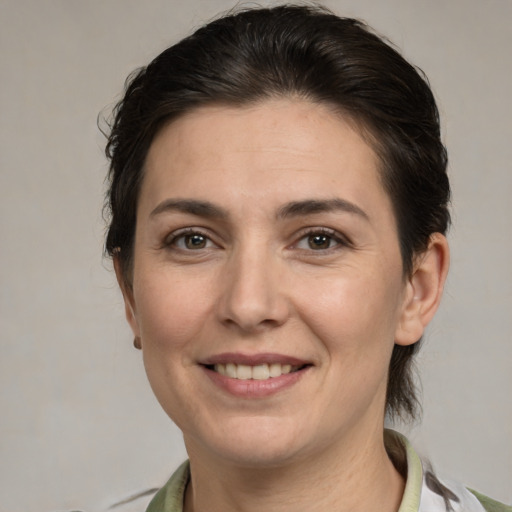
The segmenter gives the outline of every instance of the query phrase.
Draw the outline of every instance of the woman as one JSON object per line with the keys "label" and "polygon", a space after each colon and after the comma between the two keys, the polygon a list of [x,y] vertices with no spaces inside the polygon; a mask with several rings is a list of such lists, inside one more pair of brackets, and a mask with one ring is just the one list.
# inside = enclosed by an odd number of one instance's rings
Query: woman
{"label": "woman", "polygon": [[106,242],[125,301],[127,318],[143,356],[149,381],[162,407],[183,432],[189,458],[153,500],[147,511],[312,510],[461,510],[474,511],[510,509],[457,485],[447,487],[425,468],[405,438],[384,428],[384,415],[414,417],[418,406],[410,367],[425,328],[438,308],[448,268],[449,185],[436,105],[426,81],[399,54],[358,21],[339,18],[320,8],[282,6],[238,12],[213,22],[166,51],[130,79],[123,99],[118,105],[107,148],[111,161],[109,199],[111,221]]}

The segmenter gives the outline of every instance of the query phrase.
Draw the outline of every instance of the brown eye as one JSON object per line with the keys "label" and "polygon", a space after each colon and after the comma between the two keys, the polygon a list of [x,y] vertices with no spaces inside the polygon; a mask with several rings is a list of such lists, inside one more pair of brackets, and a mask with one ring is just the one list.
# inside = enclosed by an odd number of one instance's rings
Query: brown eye
{"label": "brown eye", "polygon": [[200,234],[197,233],[193,234],[187,235],[183,237],[183,241],[186,248],[191,250],[198,249],[204,249],[207,245],[208,239],[204,236]]}
{"label": "brown eye", "polygon": [[324,250],[329,255],[333,250],[345,248],[350,244],[337,232],[333,230],[325,228],[319,228],[317,229],[312,229],[307,233],[306,233],[295,243],[293,247],[300,250],[317,252],[321,254]]}
{"label": "brown eye", "polygon": [[310,249],[315,250],[324,250],[330,248],[333,241],[331,236],[323,234],[313,234],[308,237],[308,245]]}
{"label": "brown eye", "polygon": [[187,231],[172,235],[166,243],[167,246],[171,248],[176,248],[183,251],[195,251],[217,247],[208,236],[198,231]]}

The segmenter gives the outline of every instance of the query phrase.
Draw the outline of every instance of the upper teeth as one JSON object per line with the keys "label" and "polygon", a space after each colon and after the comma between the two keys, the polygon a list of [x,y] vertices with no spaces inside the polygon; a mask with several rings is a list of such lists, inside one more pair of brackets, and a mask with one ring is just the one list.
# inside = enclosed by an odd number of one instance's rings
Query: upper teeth
{"label": "upper teeth", "polygon": [[[264,364],[252,366],[232,363],[225,364],[218,364],[214,365],[214,370],[222,375],[232,378],[243,380],[255,379],[256,380],[264,380],[281,376],[281,375],[290,373],[292,370],[292,365],[275,363],[269,364]],[[298,367],[294,367],[296,370]]]}

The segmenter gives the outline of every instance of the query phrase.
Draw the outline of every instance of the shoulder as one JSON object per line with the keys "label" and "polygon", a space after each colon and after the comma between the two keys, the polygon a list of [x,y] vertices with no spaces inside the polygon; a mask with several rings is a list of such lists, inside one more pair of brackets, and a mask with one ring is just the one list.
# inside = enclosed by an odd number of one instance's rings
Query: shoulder
{"label": "shoulder", "polygon": [[477,499],[481,504],[486,512],[512,512],[512,506],[509,506],[492,499],[478,492],[471,489],[467,490],[472,493]]}
{"label": "shoulder", "polygon": [[411,511],[430,512],[512,512],[512,507],[494,500],[482,494],[467,488],[463,485],[454,481],[441,479],[435,474],[429,462],[419,456],[406,438],[397,432],[387,430],[385,434],[386,446],[389,455],[395,466],[405,477],[406,483],[403,500],[399,512]]}
{"label": "shoulder", "polygon": [[189,479],[189,464],[187,460],[178,468],[164,486],[160,488],[154,488],[134,494],[110,506],[108,510],[115,509],[116,512],[183,512],[183,500],[185,489]]}
{"label": "shoulder", "polygon": [[183,500],[186,487],[190,478],[190,468],[189,461],[185,461],[175,472],[164,486],[156,494],[150,503],[146,511],[147,512],[183,512]]}
{"label": "shoulder", "polygon": [[425,479],[422,490],[420,512],[435,512],[439,511],[448,512],[512,512],[512,507],[496,501],[475,491],[468,489],[459,483],[446,480],[442,481],[435,477],[435,485]]}

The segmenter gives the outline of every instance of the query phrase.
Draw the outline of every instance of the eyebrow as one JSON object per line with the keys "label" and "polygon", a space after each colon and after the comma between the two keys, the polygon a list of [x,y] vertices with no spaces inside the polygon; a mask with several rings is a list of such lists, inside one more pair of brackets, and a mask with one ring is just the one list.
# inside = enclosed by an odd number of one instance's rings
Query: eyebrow
{"label": "eyebrow", "polygon": [[[344,212],[357,215],[369,221],[368,215],[358,206],[346,200],[338,198],[324,200],[310,199],[287,203],[278,210],[276,217],[280,219],[330,212]],[[189,199],[168,199],[163,201],[151,211],[150,218],[166,212],[176,211],[210,219],[226,219],[230,216],[226,210],[208,201]]]}
{"label": "eyebrow", "polygon": [[176,211],[190,214],[206,218],[217,219],[225,219],[229,216],[226,210],[207,201],[187,199],[166,199],[154,208],[150,214],[150,218],[162,213],[167,212]]}
{"label": "eyebrow", "polygon": [[280,208],[277,215],[278,218],[284,218],[311,215],[319,213],[334,212],[338,212],[339,211],[357,215],[368,221],[369,219],[368,215],[358,206],[346,200],[337,198],[323,200],[311,199],[289,203]]}

